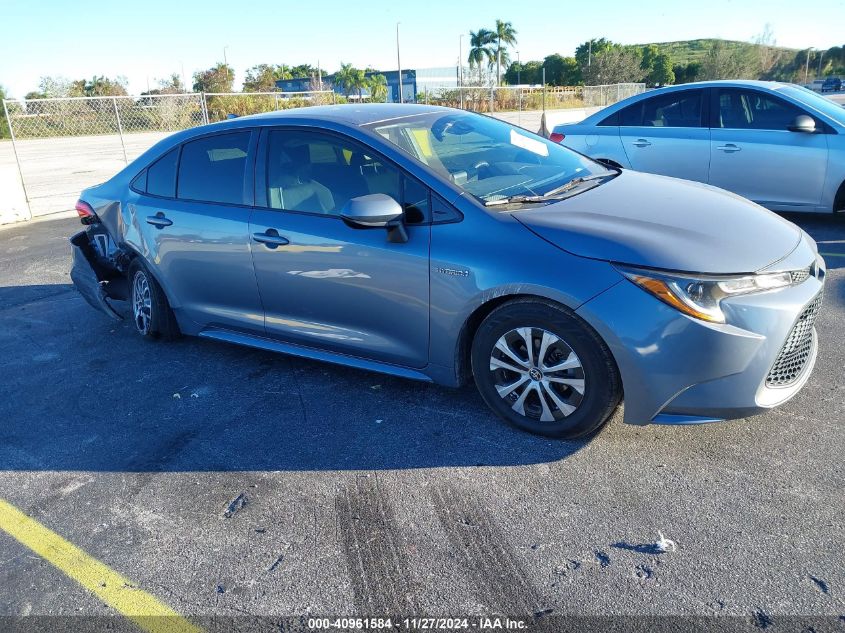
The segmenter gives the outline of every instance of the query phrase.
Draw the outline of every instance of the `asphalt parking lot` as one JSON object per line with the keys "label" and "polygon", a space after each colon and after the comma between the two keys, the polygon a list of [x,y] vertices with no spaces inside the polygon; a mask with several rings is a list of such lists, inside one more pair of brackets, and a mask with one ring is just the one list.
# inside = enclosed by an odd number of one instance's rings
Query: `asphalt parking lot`
{"label": "asphalt parking lot", "polygon": [[[754,626],[778,630],[779,616],[828,616],[831,628],[845,627],[845,502],[845,377],[845,221],[841,218],[793,218],[818,240],[829,266],[825,305],[819,320],[820,358],[809,384],[791,403],[764,416],[700,427],[626,427],[618,410],[604,431],[588,441],[566,442],[539,438],[508,428],[488,411],[473,388],[454,390],[197,339],[155,345],[139,340],[127,322],[117,323],[91,309],[70,285],[67,237],[79,228],[76,220],[56,220],[0,229],[0,498],[133,582],[126,591],[143,590],[198,624],[208,616],[231,616],[238,623],[252,616],[381,615],[387,612],[431,616],[479,614],[739,616]],[[11,628],[21,615],[111,615],[116,612],[50,563],[0,530],[0,628]],[[677,545],[676,550],[660,554],[652,546],[660,531]]]}

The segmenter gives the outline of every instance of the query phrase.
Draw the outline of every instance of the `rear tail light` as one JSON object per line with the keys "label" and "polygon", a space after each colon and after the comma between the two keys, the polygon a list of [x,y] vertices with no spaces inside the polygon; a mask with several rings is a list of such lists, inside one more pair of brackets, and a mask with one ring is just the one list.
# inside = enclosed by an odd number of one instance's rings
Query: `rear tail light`
{"label": "rear tail light", "polygon": [[98,218],[90,204],[80,199],[76,202],[75,209],[83,225],[90,225],[98,222]]}
{"label": "rear tail light", "polygon": [[553,142],[558,143],[562,142],[565,138],[565,134],[554,132],[553,131],[550,135],[549,139]]}

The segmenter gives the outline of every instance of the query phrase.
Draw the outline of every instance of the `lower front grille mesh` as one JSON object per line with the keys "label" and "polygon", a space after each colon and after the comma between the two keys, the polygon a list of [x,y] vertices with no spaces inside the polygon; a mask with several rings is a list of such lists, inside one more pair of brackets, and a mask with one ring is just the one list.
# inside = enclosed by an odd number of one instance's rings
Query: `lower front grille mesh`
{"label": "lower front grille mesh", "polygon": [[766,386],[771,387],[786,387],[792,384],[798,379],[811,355],[813,344],[813,327],[822,303],[822,296],[820,293],[804,310],[788,336],[779,354],[766,379]]}

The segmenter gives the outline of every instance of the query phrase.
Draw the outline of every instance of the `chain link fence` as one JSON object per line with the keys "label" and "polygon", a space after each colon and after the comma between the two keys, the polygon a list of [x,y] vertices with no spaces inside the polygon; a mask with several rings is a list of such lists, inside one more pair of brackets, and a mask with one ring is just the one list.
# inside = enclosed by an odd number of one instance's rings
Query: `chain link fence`
{"label": "chain link fence", "polygon": [[15,166],[24,191],[26,214],[17,210],[11,220],[24,219],[72,209],[81,190],[105,180],[158,141],[173,132],[236,116],[337,102],[338,97],[331,91],[309,92],[235,93],[216,94],[204,93],[101,97],[77,97],[27,100],[4,100],[3,105],[11,131],[12,143],[0,143],[0,166],[5,174]]}
{"label": "chain link fence", "polygon": [[[305,92],[209,93],[100,97],[83,97],[3,101],[13,141],[9,144],[0,143],[0,168],[11,174],[14,164],[24,191],[27,215],[31,217],[72,209],[80,191],[108,178],[155,143],[172,132],[237,116],[317,105],[341,103],[346,99],[330,90]],[[417,102],[453,107],[492,114],[533,131],[541,130],[541,117],[547,110],[580,109],[606,105],[643,91],[644,84],[622,84],[610,86],[563,87],[468,85],[468,75],[462,81],[458,68],[418,71]],[[489,83],[492,79],[475,73],[476,82]]]}

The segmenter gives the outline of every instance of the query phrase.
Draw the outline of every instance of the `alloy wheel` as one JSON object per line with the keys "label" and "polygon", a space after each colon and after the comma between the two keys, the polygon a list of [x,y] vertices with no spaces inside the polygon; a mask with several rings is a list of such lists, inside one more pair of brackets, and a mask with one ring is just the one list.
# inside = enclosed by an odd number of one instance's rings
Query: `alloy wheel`
{"label": "alloy wheel", "polygon": [[137,271],[133,280],[132,296],[133,316],[137,330],[143,335],[147,335],[150,331],[152,308],[152,302],[150,286],[145,273],[141,270]]}
{"label": "alloy wheel", "polygon": [[501,398],[519,415],[545,422],[554,422],[570,416],[583,401],[586,385],[586,379],[581,360],[569,345],[559,336],[542,328],[520,327],[508,331],[498,339],[491,352],[489,368],[492,374],[495,388]]}

